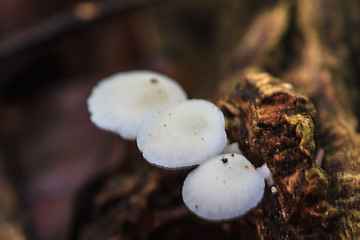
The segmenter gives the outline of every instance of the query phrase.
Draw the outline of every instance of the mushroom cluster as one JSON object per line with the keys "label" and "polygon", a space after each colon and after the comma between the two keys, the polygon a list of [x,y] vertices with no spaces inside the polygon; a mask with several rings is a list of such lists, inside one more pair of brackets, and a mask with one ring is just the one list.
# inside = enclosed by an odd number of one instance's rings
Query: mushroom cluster
{"label": "mushroom cluster", "polygon": [[262,200],[266,180],[272,186],[271,172],[265,165],[257,169],[242,155],[236,143],[226,144],[227,140],[224,116],[220,109],[211,102],[200,99],[194,99],[188,100],[184,90],[173,80],[161,74],[149,71],[132,71],[114,75],[99,82],[94,88],[88,99],[88,108],[91,115],[91,120],[100,128],[114,132],[126,139],[136,139],[137,145],[143,156],[150,164],[167,169],[177,169],[200,165],[189,173],[184,182],[182,194],[185,205],[194,213],[202,218],[213,221],[218,221],[232,219],[243,215],[256,206]]}

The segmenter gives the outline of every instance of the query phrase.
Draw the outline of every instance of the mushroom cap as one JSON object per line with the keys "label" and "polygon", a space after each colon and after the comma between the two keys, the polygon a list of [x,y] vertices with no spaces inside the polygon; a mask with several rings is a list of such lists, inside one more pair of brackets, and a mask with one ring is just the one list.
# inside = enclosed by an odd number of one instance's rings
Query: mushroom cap
{"label": "mushroom cap", "polygon": [[224,116],[220,109],[211,102],[199,99],[188,100],[172,106],[152,116],[143,122],[138,132],[137,143],[139,149],[142,153],[144,158],[150,163],[154,165],[170,169],[187,167],[196,165],[220,153],[225,145],[227,137],[226,137]]}
{"label": "mushroom cap", "polygon": [[187,207],[194,213],[200,217],[209,220],[216,221],[232,219],[243,215],[256,206],[261,200],[263,196],[265,183],[263,177],[256,171],[254,166],[242,155],[238,154],[221,154],[205,162],[188,174],[184,182],[182,192],[183,200]]}
{"label": "mushroom cap", "polygon": [[174,104],[181,102],[187,98],[186,94],[179,84],[173,80],[161,74],[149,71],[142,70],[119,73],[104,79],[97,84],[93,89],[87,101],[89,111],[91,115],[91,121],[100,128],[120,134],[124,139],[135,139],[140,125],[146,118],[154,113]]}

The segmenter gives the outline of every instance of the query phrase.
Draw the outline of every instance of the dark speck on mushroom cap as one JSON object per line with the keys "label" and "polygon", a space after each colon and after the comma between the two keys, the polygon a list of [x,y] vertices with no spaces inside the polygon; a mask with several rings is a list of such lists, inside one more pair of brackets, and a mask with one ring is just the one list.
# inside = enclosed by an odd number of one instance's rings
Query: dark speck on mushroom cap
{"label": "dark speck on mushroom cap", "polygon": [[158,82],[158,80],[154,78],[153,78],[149,81],[153,84],[157,84]]}
{"label": "dark speck on mushroom cap", "polygon": [[225,165],[228,161],[228,158],[222,158],[221,160]]}

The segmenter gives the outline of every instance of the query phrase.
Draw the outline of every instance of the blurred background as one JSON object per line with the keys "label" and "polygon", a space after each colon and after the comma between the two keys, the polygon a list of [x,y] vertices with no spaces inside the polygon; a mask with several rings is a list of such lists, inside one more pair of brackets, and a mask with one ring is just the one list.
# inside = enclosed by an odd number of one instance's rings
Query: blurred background
{"label": "blurred background", "polygon": [[[286,13],[292,10],[279,4],[288,1],[176,0],[96,0],[92,1],[56,0],[51,1],[33,0],[0,0],[0,240],[47,239],[68,239],[77,223],[74,206],[80,189],[90,182],[121,166],[122,160],[130,157],[141,158],[133,144],[125,142],[119,137],[96,128],[89,120],[86,101],[94,84],[105,77],[118,72],[136,69],[148,69],[164,73],[177,80],[187,92],[190,98],[212,98],[220,79],[232,69],[240,69],[258,62],[267,62],[261,66],[278,77],[290,65],[287,54],[294,55],[294,63],[300,58],[293,51],[303,46],[290,38],[293,23]],[[338,27],[339,21],[329,21],[324,36],[330,39],[352,39],[338,51],[347,55],[346,59],[352,59],[351,73],[344,84],[360,85],[354,76],[359,76],[360,37],[358,33],[348,38],[347,32],[355,33],[359,26],[359,9],[354,7],[348,16],[349,22],[343,21]],[[341,1],[333,1],[332,10],[337,9],[342,13],[348,10],[337,7],[344,5]],[[224,55],[235,49],[236,58],[227,59]],[[349,95],[357,102],[360,98],[357,90]],[[281,51],[268,51],[277,44]],[[264,52],[273,59],[258,57]],[[351,1],[351,6],[359,6],[359,1]],[[346,31],[336,31],[347,25]],[[353,52],[343,47],[351,45]],[[264,12],[259,21],[253,20]],[[336,19],[345,15],[332,15]],[[328,15],[320,17],[331,19]],[[241,35],[247,36],[239,41]]]}
{"label": "blurred background", "polygon": [[125,142],[118,137],[98,129],[90,122],[86,104],[91,88],[101,79],[117,72],[136,69],[149,69],[167,74],[177,80],[186,90],[190,97],[210,97],[216,85],[215,69],[209,72],[213,64],[214,27],[220,1],[212,0],[205,1],[121,0],[76,1],[70,0],[42,1],[38,0],[0,0],[0,134],[1,138],[0,153],[0,239],[67,239],[73,223],[73,207],[76,193],[84,184],[102,173],[119,165],[127,150]]}

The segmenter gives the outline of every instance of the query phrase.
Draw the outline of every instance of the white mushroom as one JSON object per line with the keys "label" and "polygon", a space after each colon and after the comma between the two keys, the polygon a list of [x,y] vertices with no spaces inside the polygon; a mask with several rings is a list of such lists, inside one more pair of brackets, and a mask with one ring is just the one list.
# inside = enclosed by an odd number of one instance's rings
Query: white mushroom
{"label": "white mushroom", "polygon": [[161,74],[149,71],[134,71],[119,73],[104,79],[97,84],[93,89],[91,94],[87,102],[92,122],[99,127],[119,134],[126,139],[135,139],[140,125],[146,118],[154,113],[174,104],[181,102],[187,98],[186,94],[179,84],[167,77]]}
{"label": "white mushroom", "polygon": [[256,168],[256,170],[266,181],[268,186],[270,186],[270,187],[274,185],[274,182],[272,177],[272,173],[268,167],[267,166],[265,162],[261,167]]}
{"label": "white mushroom", "polygon": [[139,130],[137,140],[137,144],[145,159],[152,164],[166,168],[181,168],[196,165],[220,153],[225,145],[227,140],[224,124],[224,116],[220,109],[210,102],[198,99],[194,99],[181,102],[181,103],[170,107],[156,114],[144,121]]}
{"label": "white mushroom", "polygon": [[232,142],[234,143],[227,143],[221,153],[223,154],[228,153],[233,153],[242,154],[241,149],[240,151],[239,146],[237,142]]}
{"label": "white mushroom", "polygon": [[183,200],[187,207],[198,216],[205,219],[214,221],[227,220],[235,218],[243,215],[256,206],[261,200],[263,196],[265,183],[263,177],[256,171],[254,166],[243,156],[238,154],[221,154],[201,164],[188,175],[185,180],[182,191]]}

